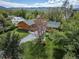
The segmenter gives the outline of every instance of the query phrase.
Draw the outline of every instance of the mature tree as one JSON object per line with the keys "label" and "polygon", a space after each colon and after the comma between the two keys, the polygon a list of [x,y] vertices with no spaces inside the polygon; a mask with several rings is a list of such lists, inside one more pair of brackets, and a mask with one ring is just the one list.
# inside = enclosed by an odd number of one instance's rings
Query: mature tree
{"label": "mature tree", "polygon": [[47,27],[47,23],[46,19],[42,18],[44,17],[40,15],[38,15],[35,21],[36,28],[37,34],[36,34],[38,37],[38,41],[41,42],[42,42],[43,38],[44,40],[44,35],[46,31]]}
{"label": "mature tree", "polygon": [[64,15],[64,19],[67,19],[71,17],[72,15],[73,17],[73,9],[72,11],[73,6],[71,4],[70,6],[69,0],[65,0],[63,4],[61,9],[63,10]]}
{"label": "mature tree", "polygon": [[6,37],[5,37],[1,39],[5,39],[5,42],[1,45],[3,45],[2,50],[4,51],[3,56],[3,58],[8,59],[20,59],[21,58],[20,54],[21,50],[19,44],[19,36],[17,35],[14,34],[16,33],[11,33],[9,32]]}
{"label": "mature tree", "polygon": [[5,28],[6,24],[5,26],[6,20],[2,14],[0,16],[0,21],[3,25],[2,24],[3,28],[2,30],[4,33]]}
{"label": "mature tree", "polygon": [[34,57],[32,58],[39,59],[47,59],[46,46],[42,44],[37,43],[33,45],[32,45],[31,49],[30,47],[31,55]]}
{"label": "mature tree", "polygon": [[48,10],[48,16],[49,20],[56,21],[61,21],[62,19],[63,14],[61,8],[55,7],[57,8],[49,7]]}
{"label": "mature tree", "polygon": [[[36,43],[32,45],[31,50],[30,48],[31,52],[31,53],[33,57],[33,58],[38,59],[44,59],[45,58],[46,59],[47,57],[46,51],[45,42],[43,42],[43,41],[45,34],[47,26],[46,18],[45,20],[43,17],[44,16],[38,15],[35,21],[36,29],[36,33],[34,34],[38,37]],[[36,50],[37,50],[37,51],[36,52]]]}
{"label": "mature tree", "polygon": [[8,17],[8,14],[6,10],[2,15],[6,18]]}

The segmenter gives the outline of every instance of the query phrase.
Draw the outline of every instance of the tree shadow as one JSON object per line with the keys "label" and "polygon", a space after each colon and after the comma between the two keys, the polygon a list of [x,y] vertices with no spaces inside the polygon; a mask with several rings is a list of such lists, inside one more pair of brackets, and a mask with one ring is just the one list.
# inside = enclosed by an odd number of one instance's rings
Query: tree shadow
{"label": "tree shadow", "polygon": [[63,58],[66,53],[67,52],[62,49],[54,48],[54,52],[53,55],[54,59],[63,59]]}
{"label": "tree shadow", "polygon": [[17,29],[16,31],[19,32],[28,32],[28,30]]}

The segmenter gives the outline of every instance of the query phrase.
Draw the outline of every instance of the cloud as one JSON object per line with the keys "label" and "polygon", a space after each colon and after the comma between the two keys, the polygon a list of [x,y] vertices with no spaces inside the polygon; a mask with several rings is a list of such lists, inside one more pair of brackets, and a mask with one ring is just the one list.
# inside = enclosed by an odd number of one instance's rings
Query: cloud
{"label": "cloud", "polygon": [[48,0],[49,3],[57,3],[62,2],[62,0]]}
{"label": "cloud", "polygon": [[[48,0],[49,3],[56,3],[65,2],[67,0]],[[68,0],[70,4],[75,4],[73,3],[79,2],[79,0]]]}
{"label": "cloud", "polygon": [[[65,0],[48,0],[48,2],[40,3],[30,4],[26,4],[16,3],[4,1],[0,0],[0,6],[3,6],[8,8],[11,7],[61,7],[63,3]],[[79,4],[79,1],[75,0],[69,0],[70,3],[74,5]]]}
{"label": "cloud", "polygon": [[41,3],[29,4],[31,5],[27,4],[23,4],[10,2],[2,1],[0,1],[0,6],[3,6],[8,8],[9,7],[53,7],[58,5],[59,7],[61,3],[53,4],[48,3],[48,2]]}
{"label": "cloud", "polygon": [[3,1],[0,1],[0,6],[3,6],[8,8],[9,7],[29,7],[29,5],[25,4],[15,3]]}

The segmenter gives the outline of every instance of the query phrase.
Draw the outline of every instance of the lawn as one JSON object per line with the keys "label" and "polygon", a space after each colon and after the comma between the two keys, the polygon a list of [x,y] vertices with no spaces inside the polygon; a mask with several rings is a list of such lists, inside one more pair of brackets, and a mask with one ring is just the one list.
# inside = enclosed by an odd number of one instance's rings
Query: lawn
{"label": "lawn", "polygon": [[33,46],[32,41],[29,41],[20,45],[23,47],[23,55],[22,53],[23,59],[32,59],[33,56],[31,54],[32,50],[31,52],[31,47]]}
{"label": "lawn", "polygon": [[22,30],[16,29],[11,32],[16,32],[14,33],[20,36],[20,38],[22,38],[28,35],[30,33]]}
{"label": "lawn", "polygon": [[[13,33],[14,31],[15,33],[15,34],[19,35],[20,39],[28,35],[30,33],[22,30],[20,30],[16,28],[17,29],[15,29],[11,31],[8,31]],[[2,37],[6,36],[8,32],[2,34],[1,33],[0,37]]]}

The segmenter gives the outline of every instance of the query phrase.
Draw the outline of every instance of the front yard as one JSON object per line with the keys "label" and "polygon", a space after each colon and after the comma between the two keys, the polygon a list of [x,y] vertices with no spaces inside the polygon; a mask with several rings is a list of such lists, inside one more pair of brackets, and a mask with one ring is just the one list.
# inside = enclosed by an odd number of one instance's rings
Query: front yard
{"label": "front yard", "polygon": [[[11,31],[8,31],[13,33],[14,31],[15,33],[15,34],[19,35],[20,39],[28,35],[30,33],[22,30],[20,30],[16,28],[17,29],[15,29]],[[5,37],[8,32],[5,33],[1,34],[0,33],[0,38],[3,37]]]}
{"label": "front yard", "polygon": [[16,29],[11,32],[15,32],[18,36],[19,34],[20,38],[22,38],[28,35],[30,33],[22,30]]}

